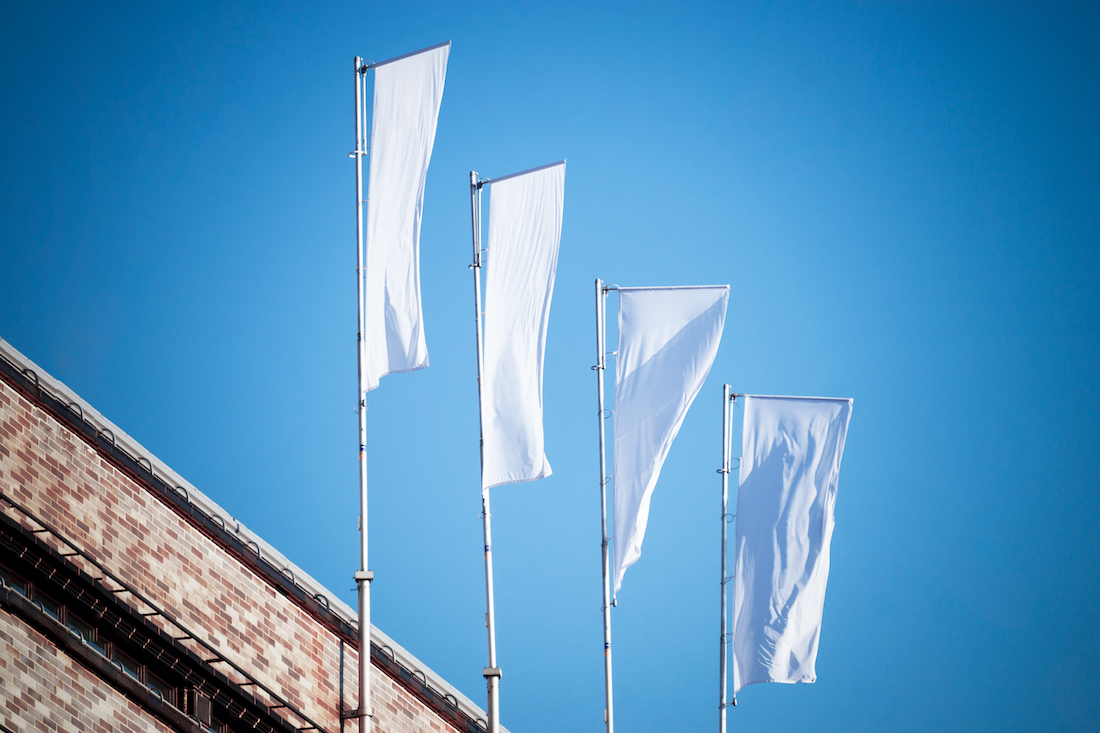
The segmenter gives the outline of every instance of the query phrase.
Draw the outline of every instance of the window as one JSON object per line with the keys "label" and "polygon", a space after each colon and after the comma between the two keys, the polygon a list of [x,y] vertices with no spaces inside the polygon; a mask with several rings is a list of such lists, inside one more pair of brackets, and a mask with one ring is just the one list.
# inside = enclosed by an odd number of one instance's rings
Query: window
{"label": "window", "polygon": [[172,688],[154,675],[147,672],[145,682],[146,686],[158,693],[167,702],[175,705],[175,700]]}
{"label": "window", "polygon": [[39,592],[35,592],[34,598],[42,607],[45,612],[56,620],[61,621],[62,608],[60,604]]}
{"label": "window", "polygon": [[81,620],[70,614],[66,614],[67,626],[81,635],[82,639],[90,646],[104,656],[108,655],[106,645],[100,638],[95,628]]}
{"label": "window", "polygon": [[124,672],[140,682],[141,680],[141,667],[134,659],[123,653],[115,650],[111,657],[120,664]]}
{"label": "window", "polygon": [[13,588],[26,597],[29,592],[29,584],[21,578],[8,571],[6,568],[0,568],[0,576],[6,585]]}

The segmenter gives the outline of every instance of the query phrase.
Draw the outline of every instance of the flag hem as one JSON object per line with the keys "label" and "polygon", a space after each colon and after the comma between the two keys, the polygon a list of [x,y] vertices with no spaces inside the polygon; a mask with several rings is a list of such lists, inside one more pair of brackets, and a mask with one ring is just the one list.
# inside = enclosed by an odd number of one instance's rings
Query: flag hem
{"label": "flag hem", "polygon": [[768,395],[744,393],[735,393],[739,397],[747,397],[765,399],[802,400],[832,401],[833,402],[848,402],[854,405],[854,398],[817,397],[811,396],[772,395]]}
{"label": "flag hem", "polygon": [[506,180],[558,166],[564,166],[566,163],[566,158],[562,160],[515,173],[502,176],[495,178],[482,181],[481,183],[490,185],[494,183],[502,182]]}
{"label": "flag hem", "polygon": [[552,469],[535,476],[526,478],[517,479],[495,483],[488,486],[483,486],[483,490],[503,486],[530,482],[542,479],[552,475]]}
{"label": "flag hem", "polygon": [[446,46],[450,46],[453,41],[450,40],[422,49],[397,56],[383,61],[370,64],[368,68],[375,68],[430,51]]}
{"label": "flag hem", "polygon": [[381,378],[392,374],[405,373],[421,370],[429,367],[428,361],[426,361],[422,364],[406,369],[391,370],[381,374],[373,381],[375,381],[375,385],[364,390],[368,392],[378,388]]}
{"label": "flag hem", "polygon": [[706,285],[684,286],[620,286],[616,289],[620,291],[643,291],[666,290],[684,290],[707,289],[723,289],[730,290],[730,284],[724,284],[722,285]]}
{"label": "flag hem", "polygon": [[734,691],[734,694],[751,685],[768,683],[791,684],[811,684],[816,683],[817,677],[809,678],[804,676],[800,679],[773,679],[771,678],[754,680],[743,684]]}

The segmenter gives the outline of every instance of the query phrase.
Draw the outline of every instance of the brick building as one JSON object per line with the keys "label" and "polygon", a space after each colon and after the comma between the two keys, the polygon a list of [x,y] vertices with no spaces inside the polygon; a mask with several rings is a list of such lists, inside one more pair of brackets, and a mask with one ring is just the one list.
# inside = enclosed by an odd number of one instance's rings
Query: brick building
{"label": "brick building", "polygon": [[[294,731],[357,732],[359,723],[340,714],[355,709],[358,656],[356,613],[65,387],[0,338],[0,632],[0,731]],[[478,707],[374,627],[371,651],[375,730],[381,733],[483,731],[485,715]]]}

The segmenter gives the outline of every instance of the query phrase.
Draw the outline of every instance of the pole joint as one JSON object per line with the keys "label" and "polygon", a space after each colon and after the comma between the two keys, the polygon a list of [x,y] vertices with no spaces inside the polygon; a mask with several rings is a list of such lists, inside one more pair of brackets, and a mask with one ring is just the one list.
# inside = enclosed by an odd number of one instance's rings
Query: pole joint
{"label": "pole joint", "polygon": [[497,667],[487,667],[483,669],[483,676],[488,679],[489,678],[502,678],[502,672],[501,668]]}
{"label": "pole joint", "polygon": [[355,572],[354,577],[357,583],[365,582],[370,583],[374,580],[374,575],[373,571],[367,570],[360,570]]}
{"label": "pole joint", "polygon": [[361,717],[373,718],[373,707],[369,708],[366,713],[362,712],[361,706],[360,708],[341,710],[340,716],[341,720],[356,719],[363,718]]}

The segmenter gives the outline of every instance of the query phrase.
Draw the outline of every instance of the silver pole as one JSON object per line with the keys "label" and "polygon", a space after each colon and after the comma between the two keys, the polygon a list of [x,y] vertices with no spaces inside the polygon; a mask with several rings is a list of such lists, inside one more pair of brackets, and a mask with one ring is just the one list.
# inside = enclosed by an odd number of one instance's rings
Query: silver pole
{"label": "silver pole", "polygon": [[727,543],[728,479],[731,466],[730,427],[730,386],[726,383],[723,387],[722,428],[722,467],[719,472],[721,476],[722,512],[721,551],[721,605],[720,664],[720,702],[719,733],[726,733],[726,713],[728,641],[727,630]]}
{"label": "silver pole", "polygon": [[605,367],[605,305],[607,291],[598,277],[595,281],[597,333],[597,363],[595,369],[597,375],[599,438],[600,488],[602,537],[603,621],[605,668],[605,709],[604,713],[607,733],[613,733],[613,698],[612,675],[610,566],[610,548],[608,540],[606,487],[607,479],[605,450],[604,395],[603,374]]}
{"label": "silver pole", "polygon": [[[488,666],[482,670],[487,683],[488,733],[499,733],[499,684],[502,673],[496,662],[495,621],[491,540],[491,518],[489,492],[482,481],[482,509],[486,586],[486,622],[488,642]],[[484,447],[483,414],[483,342],[481,318],[482,313],[481,298],[481,225],[480,186],[477,180],[477,171],[470,172],[473,249],[473,262],[471,266],[474,276],[475,322],[478,378],[479,436],[482,480],[484,478]]]}
{"label": "silver pole", "polygon": [[361,733],[370,733],[372,714],[370,680],[370,584],[374,576],[368,569],[367,478],[365,376],[366,355],[365,348],[364,248],[362,170],[362,158],[365,153],[365,135],[363,113],[363,87],[366,71],[360,57],[355,57],[355,100],[356,148],[354,153],[356,164],[356,198],[358,309],[358,378],[360,515],[360,566],[355,575],[358,591],[359,650],[358,689],[360,728]]}

